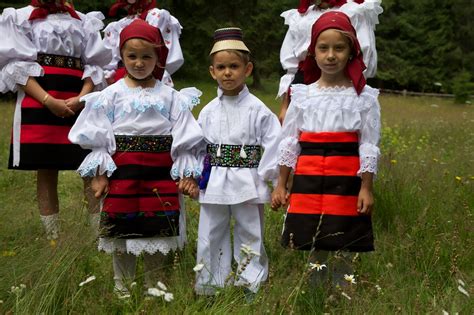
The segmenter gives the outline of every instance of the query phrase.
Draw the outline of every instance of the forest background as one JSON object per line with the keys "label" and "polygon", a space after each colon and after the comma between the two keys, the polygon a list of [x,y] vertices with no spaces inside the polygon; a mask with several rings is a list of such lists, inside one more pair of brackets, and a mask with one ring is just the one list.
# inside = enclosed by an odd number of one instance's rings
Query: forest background
{"label": "forest background", "polygon": [[[382,0],[384,11],[379,17],[381,23],[376,27],[377,49],[379,58],[377,76],[369,80],[369,84],[378,88],[387,89],[456,94],[461,102],[466,101],[474,89],[474,6],[472,0]],[[207,78],[208,56],[214,30],[221,27],[232,26],[242,27],[244,34],[244,39],[252,52],[256,67],[253,79],[254,87],[258,88],[262,80],[278,80],[283,71],[279,62],[279,52],[287,27],[280,15],[283,11],[297,7],[298,0],[235,0],[231,1],[211,0],[157,0],[158,7],[169,10],[180,22],[183,27],[181,43],[185,58],[185,64],[174,76],[175,80],[183,79],[192,80]],[[76,9],[82,12],[101,10],[107,18],[106,22],[114,20],[107,17],[108,9],[115,0],[75,0],[74,4]],[[28,1],[0,1],[0,10],[6,7],[23,7]]]}

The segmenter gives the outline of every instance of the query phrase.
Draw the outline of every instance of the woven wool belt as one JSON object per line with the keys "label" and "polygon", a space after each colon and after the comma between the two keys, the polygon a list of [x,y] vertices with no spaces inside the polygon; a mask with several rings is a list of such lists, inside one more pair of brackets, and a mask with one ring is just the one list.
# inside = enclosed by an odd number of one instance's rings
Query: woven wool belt
{"label": "woven wool belt", "polygon": [[139,136],[119,135],[115,135],[117,151],[130,152],[167,152],[171,150],[172,140],[173,140],[172,136],[168,135],[160,136]]}
{"label": "woven wool belt", "polygon": [[[213,166],[232,167],[249,168],[257,168],[259,164],[262,154],[262,147],[258,145],[232,145],[220,144],[222,145],[214,144],[207,144],[207,152],[210,158],[210,165]],[[242,148],[245,153],[246,157],[242,157]]]}
{"label": "woven wool belt", "polygon": [[59,55],[47,54],[37,54],[37,61],[40,65],[45,66],[51,66],[55,67],[68,68],[78,70],[83,70],[84,66],[80,58]]}

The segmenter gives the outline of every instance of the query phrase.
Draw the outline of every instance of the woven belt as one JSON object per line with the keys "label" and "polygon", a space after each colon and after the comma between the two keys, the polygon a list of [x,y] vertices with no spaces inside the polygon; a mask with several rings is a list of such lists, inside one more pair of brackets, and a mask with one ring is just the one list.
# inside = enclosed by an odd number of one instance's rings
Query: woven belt
{"label": "woven belt", "polygon": [[45,66],[50,66],[57,67],[74,69],[79,70],[83,70],[84,66],[80,58],[59,55],[47,54],[37,54],[37,61],[40,65]]}
{"label": "woven belt", "polygon": [[242,145],[228,145],[224,144],[220,145],[220,157],[217,156],[217,153],[219,146],[218,144],[207,144],[207,152],[210,158],[210,165],[213,166],[231,167],[250,168],[257,168],[259,164],[262,154],[262,147],[258,145],[244,145],[243,148],[246,154],[247,158],[242,158],[240,154],[241,153]]}
{"label": "woven belt", "polygon": [[172,140],[173,140],[172,136],[168,135],[162,136],[139,136],[119,135],[115,135],[117,151],[130,152],[167,152],[171,150]]}

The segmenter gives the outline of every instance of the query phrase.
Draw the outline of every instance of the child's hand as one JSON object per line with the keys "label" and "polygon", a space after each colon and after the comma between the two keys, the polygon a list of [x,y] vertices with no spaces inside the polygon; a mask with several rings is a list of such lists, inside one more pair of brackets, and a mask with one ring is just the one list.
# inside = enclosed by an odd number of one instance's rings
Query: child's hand
{"label": "child's hand", "polygon": [[50,96],[44,104],[53,114],[57,116],[62,118],[74,116],[75,112],[67,106],[65,100],[59,99],[53,98],[55,97]]}
{"label": "child's hand", "polygon": [[278,185],[277,186],[272,193],[271,206],[272,210],[277,210],[282,206],[286,205],[288,201],[288,193],[286,187]]}
{"label": "child's hand", "polygon": [[194,199],[198,197],[199,195],[199,188],[195,179],[191,177],[186,177],[184,178],[179,180],[178,184],[178,188],[180,192],[184,194],[189,196]]}
{"label": "child's hand", "polygon": [[93,177],[91,184],[92,192],[93,190],[95,198],[99,198],[102,196],[107,194],[109,190],[109,183],[108,179],[106,175],[101,175]]}
{"label": "child's hand", "polygon": [[370,215],[373,211],[374,199],[372,191],[366,188],[362,187],[361,189],[358,197],[357,210],[360,214],[366,215]]}
{"label": "child's hand", "polygon": [[84,103],[80,102],[80,98],[79,96],[75,96],[65,100],[65,102],[66,106],[70,109],[75,113],[76,113],[83,108],[83,104]]}

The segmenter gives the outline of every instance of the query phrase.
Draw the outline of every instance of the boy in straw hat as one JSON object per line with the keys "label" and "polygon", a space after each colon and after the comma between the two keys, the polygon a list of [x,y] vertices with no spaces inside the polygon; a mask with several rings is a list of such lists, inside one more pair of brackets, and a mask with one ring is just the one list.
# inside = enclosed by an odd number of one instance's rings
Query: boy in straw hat
{"label": "boy in straw hat", "polygon": [[[275,179],[277,141],[280,128],[278,119],[262,101],[249,92],[245,82],[253,70],[253,65],[250,61],[250,52],[242,39],[242,31],[238,28],[233,27],[215,30],[214,44],[210,53],[211,64],[209,70],[212,77],[218,84],[217,97],[204,107],[199,116],[198,121],[203,130],[205,142],[202,148],[200,157],[204,164],[203,175],[200,184],[200,201],[201,205],[198,238],[197,261],[199,267],[195,289],[198,295],[214,295],[216,290],[230,284],[243,287],[247,297],[256,294],[261,282],[266,280],[268,273],[268,261],[263,242],[263,217],[264,203],[269,202],[270,192],[266,181]],[[233,249],[231,244],[230,227],[231,216],[235,219]],[[236,261],[237,269],[234,274],[231,268],[233,256]]]}

